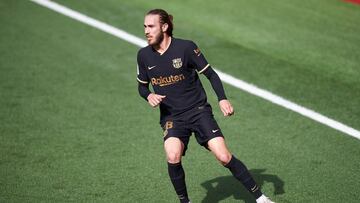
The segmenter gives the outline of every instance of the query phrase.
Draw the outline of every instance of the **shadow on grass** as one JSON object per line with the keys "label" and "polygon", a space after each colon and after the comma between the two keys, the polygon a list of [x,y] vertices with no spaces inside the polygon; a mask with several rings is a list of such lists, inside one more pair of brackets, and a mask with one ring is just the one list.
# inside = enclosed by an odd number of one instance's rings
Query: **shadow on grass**
{"label": "shadow on grass", "polygon": [[[222,177],[218,177],[208,181],[204,182],[201,185],[208,191],[205,197],[202,201],[202,203],[217,203],[220,201],[232,196],[237,200],[242,200],[247,203],[251,203],[255,202],[253,197],[239,181],[232,176],[224,176]],[[273,184],[274,188],[274,195],[285,194],[284,187],[284,183],[278,176],[264,173],[267,169],[254,169],[249,171],[250,172],[260,187],[265,183],[263,182],[269,182]],[[271,193],[267,195],[271,197]]]}

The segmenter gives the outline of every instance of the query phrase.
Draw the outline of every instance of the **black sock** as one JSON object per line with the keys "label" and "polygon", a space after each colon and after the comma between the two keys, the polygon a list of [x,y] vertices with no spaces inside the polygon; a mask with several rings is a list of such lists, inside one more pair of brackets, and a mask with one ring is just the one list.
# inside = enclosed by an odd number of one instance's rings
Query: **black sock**
{"label": "black sock", "polygon": [[189,201],[185,181],[185,174],[180,161],[179,163],[171,164],[173,163],[168,163],[168,172],[172,183],[177,194],[179,198],[181,203],[188,203]]}
{"label": "black sock", "polygon": [[261,190],[260,189],[252,177],[245,165],[239,160],[234,156],[233,155],[229,163],[224,166],[229,169],[232,173],[234,177],[238,179],[246,188],[256,199],[260,197],[262,194]]}

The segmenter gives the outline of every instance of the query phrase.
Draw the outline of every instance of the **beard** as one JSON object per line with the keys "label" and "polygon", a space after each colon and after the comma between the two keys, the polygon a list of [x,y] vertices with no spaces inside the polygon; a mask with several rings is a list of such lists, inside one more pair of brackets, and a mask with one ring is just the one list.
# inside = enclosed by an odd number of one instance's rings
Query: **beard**
{"label": "beard", "polygon": [[152,42],[148,41],[148,44],[155,47],[159,46],[160,44],[164,39],[164,34],[160,32],[158,35],[154,36],[154,42],[150,43]]}

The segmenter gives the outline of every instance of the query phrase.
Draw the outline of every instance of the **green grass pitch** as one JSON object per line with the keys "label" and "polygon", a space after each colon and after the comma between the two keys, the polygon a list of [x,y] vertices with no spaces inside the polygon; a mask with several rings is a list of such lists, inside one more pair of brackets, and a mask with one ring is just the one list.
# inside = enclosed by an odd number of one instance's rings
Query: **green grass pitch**
{"label": "green grass pitch", "polygon": [[[137,94],[136,69],[136,54],[139,47],[28,1],[20,0],[0,0],[0,202],[178,202],[168,177],[162,142],[162,132],[158,124],[159,114],[158,109],[153,109]],[[175,37],[191,39],[198,44],[210,63],[218,69],[360,130],[360,25],[360,6],[339,0],[319,0],[289,1],[281,0],[223,1],[191,1],[99,0],[56,0],[61,4],[138,36],[143,37],[143,16],[151,8],[164,8],[174,15]],[[216,118],[225,136],[231,151],[246,164],[266,194],[277,202],[360,202],[360,140],[347,135],[228,85],[225,90],[236,111],[235,117],[223,118],[217,104],[216,97],[208,81],[202,78],[205,87]],[[218,202],[255,202],[244,188],[230,176],[229,171],[219,165],[211,153],[198,146],[193,137],[183,162],[186,173],[189,194],[193,202],[213,203]]]}

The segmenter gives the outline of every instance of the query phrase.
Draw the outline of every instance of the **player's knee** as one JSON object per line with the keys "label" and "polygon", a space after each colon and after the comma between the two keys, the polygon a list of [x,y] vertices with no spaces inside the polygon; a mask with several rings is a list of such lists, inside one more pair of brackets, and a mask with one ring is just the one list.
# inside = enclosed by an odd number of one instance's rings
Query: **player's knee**
{"label": "player's knee", "polygon": [[174,163],[172,164],[176,163],[179,163],[181,160],[181,153],[179,152],[170,152],[168,153],[167,154],[167,161],[170,163]]}
{"label": "player's knee", "polygon": [[221,163],[221,164],[225,165],[230,162],[230,161],[232,157],[233,156],[229,153],[219,153],[219,155],[218,153],[216,157]]}

